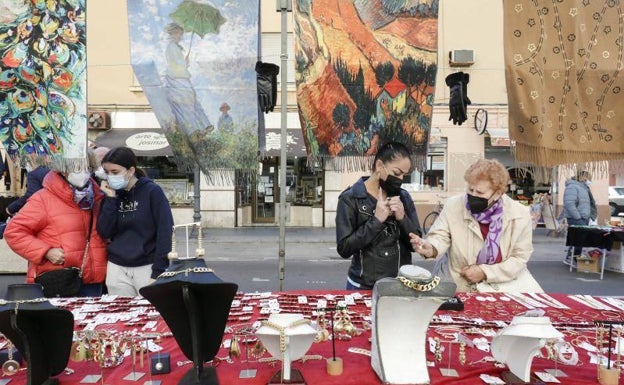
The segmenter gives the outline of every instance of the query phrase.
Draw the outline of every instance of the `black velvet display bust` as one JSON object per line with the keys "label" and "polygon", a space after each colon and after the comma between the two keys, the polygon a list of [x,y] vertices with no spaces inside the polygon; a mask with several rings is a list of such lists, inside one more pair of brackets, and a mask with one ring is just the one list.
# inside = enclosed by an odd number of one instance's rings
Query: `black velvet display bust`
{"label": "black velvet display bust", "polygon": [[7,287],[6,304],[0,306],[0,331],[15,345],[27,362],[27,385],[48,385],[57,384],[59,380],[50,377],[63,371],[67,365],[72,343],[74,320],[71,312],[54,306],[44,298],[41,284],[14,284]]}
{"label": "black velvet display bust", "polygon": [[164,319],[185,356],[194,363],[194,367],[180,380],[179,385],[193,384],[202,385],[218,383],[213,367],[204,367],[204,363],[213,360],[220,348],[232,301],[238,288],[237,284],[224,282],[206,267],[205,260],[194,258],[173,261],[167,271],[153,283],[140,289],[140,294],[153,304]]}

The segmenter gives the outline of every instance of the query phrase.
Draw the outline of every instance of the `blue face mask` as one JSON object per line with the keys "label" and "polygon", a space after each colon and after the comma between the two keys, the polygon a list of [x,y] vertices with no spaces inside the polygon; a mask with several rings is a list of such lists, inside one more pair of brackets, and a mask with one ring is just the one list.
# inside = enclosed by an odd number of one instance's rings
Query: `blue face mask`
{"label": "blue face mask", "polygon": [[123,189],[127,186],[128,182],[129,181],[125,179],[125,174],[119,174],[115,175],[108,175],[107,178],[108,184],[111,189],[115,190],[119,190]]}

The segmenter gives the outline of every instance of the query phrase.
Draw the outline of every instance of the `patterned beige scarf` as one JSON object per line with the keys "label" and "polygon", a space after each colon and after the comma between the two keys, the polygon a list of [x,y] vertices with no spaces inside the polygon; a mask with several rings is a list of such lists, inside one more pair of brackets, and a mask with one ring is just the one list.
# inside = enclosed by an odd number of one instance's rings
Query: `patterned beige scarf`
{"label": "patterned beige scarf", "polygon": [[504,35],[506,82],[508,92],[510,137],[516,142],[516,160],[549,167],[555,165],[624,158],[624,124],[623,99],[624,76],[620,73],[623,66],[624,36],[624,22],[622,4],[616,0],[504,0]]}

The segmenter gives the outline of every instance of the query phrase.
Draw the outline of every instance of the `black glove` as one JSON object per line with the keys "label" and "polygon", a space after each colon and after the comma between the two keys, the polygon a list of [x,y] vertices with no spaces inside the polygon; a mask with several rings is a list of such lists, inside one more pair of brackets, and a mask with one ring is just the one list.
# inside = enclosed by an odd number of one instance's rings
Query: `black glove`
{"label": "black glove", "polygon": [[457,72],[447,76],[445,81],[450,90],[449,108],[450,112],[449,120],[452,120],[454,125],[460,125],[467,120],[467,105],[471,104],[471,102],[467,95],[467,84],[469,81],[469,74],[461,72]]}
{"label": "black glove", "polygon": [[271,63],[263,63],[259,60],[254,68],[257,74],[257,84],[258,102],[262,111],[266,113],[273,110],[276,104],[277,94],[277,75],[279,72],[279,66]]}

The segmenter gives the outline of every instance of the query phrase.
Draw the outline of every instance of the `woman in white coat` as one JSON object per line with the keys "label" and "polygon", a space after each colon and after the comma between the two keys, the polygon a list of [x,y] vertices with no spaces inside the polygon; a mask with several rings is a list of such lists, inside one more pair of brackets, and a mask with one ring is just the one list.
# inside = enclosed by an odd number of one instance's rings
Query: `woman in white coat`
{"label": "woman in white coat", "polygon": [[543,290],[527,269],[527,263],[533,251],[532,240],[532,226],[529,208],[511,199],[505,194],[510,177],[508,172],[498,160],[479,159],[468,168],[464,176],[468,185],[466,193],[448,199],[440,215],[424,240],[415,234],[410,235],[413,248],[425,258],[433,258],[448,252],[448,265],[450,273],[457,286],[457,291],[542,292]]}

